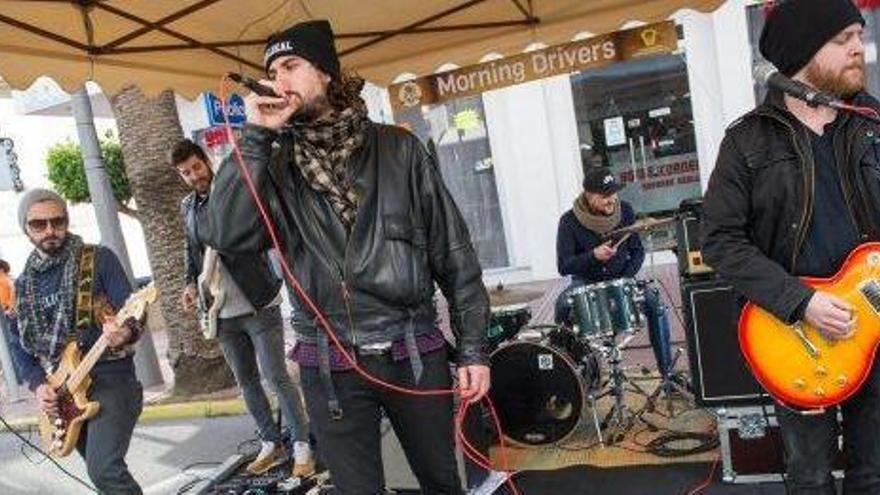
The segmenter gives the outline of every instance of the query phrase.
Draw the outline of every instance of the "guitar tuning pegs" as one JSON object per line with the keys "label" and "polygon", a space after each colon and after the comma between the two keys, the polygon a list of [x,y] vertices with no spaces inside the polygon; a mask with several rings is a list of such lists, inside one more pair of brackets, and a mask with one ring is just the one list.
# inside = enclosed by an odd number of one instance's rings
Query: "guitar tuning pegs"
{"label": "guitar tuning pegs", "polygon": [[800,378],[796,379],[795,379],[793,383],[796,388],[801,389],[805,388],[806,387],[806,383],[804,379]]}

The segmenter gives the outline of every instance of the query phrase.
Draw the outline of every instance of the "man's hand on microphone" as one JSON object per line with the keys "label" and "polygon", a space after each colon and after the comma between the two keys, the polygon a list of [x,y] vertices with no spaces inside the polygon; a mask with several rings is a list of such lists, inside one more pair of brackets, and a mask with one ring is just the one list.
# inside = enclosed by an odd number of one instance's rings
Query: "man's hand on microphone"
{"label": "man's hand on microphone", "polygon": [[[250,92],[245,98],[245,106],[248,122],[257,125],[276,130],[281,129],[301,106],[303,102],[299,96],[294,94],[287,97],[280,97],[260,96]],[[277,94],[282,94],[271,80],[261,80],[260,83],[273,88]]]}

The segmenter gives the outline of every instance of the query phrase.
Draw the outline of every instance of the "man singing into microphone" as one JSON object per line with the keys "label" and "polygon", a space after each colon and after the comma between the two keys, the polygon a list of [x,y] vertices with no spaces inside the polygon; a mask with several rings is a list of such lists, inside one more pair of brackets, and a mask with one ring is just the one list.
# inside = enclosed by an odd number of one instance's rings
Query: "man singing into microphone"
{"label": "man singing into microphone", "polygon": [[[703,254],[708,262],[743,295],[784,322],[804,321],[819,329],[827,340],[848,339],[856,329],[851,306],[845,300],[807,286],[797,276],[829,276],[835,273],[855,246],[868,240],[880,240],[880,163],[878,159],[878,126],[856,116],[825,107],[812,107],[771,87],[764,103],[728,128],[705,198]],[[760,40],[761,53],[784,75],[856,105],[878,108],[878,102],[865,92],[865,69],[864,20],[851,0],[787,0],[770,12]],[[802,415],[781,405],[776,408],[785,450],[789,494],[835,494],[831,473],[839,428],[836,407],[817,415]],[[880,366],[876,365],[858,393],[842,405],[846,471],[844,486],[846,494],[880,494]]]}
{"label": "man singing into microphone", "polygon": [[[331,323],[346,349],[370,375],[412,389],[450,389],[452,384],[443,334],[438,328],[433,298],[436,283],[449,303],[451,325],[456,338],[457,379],[462,400],[478,401],[490,387],[485,345],[489,298],[481,280],[481,270],[466,226],[429,153],[415,136],[400,128],[371,122],[360,94],[364,80],[341,71],[329,22],[312,21],[299,24],[270,38],[265,53],[266,82],[281,97],[247,96],[248,123],[243,129],[240,145],[244,161],[279,228],[283,252],[306,292]],[[304,300],[294,296],[297,345],[292,356],[299,362],[308,413],[338,494],[371,495],[384,492],[380,421],[383,411],[389,418],[424,493],[462,494],[453,449],[452,396],[418,397],[386,390],[362,378],[335,347]],[[269,238],[235,163],[228,161],[219,170],[208,202],[205,238],[222,253],[262,252],[270,247]]]}

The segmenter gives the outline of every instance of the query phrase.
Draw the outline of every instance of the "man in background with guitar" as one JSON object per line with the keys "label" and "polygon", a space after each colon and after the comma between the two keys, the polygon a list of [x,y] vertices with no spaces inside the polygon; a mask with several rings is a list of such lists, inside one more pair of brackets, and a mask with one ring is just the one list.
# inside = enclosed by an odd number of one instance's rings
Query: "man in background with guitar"
{"label": "man in background with guitar", "polygon": [[55,389],[47,381],[46,367],[55,368],[67,344],[77,342],[83,354],[89,350],[104,333],[110,346],[91,371],[92,385],[88,396],[100,404],[100,413],[87,421],[75,447],[85,460],[89,477],[102,494],[141,494],[141,489],[128,470],[125,459],[133,431],[142,409],[142,388],[135,375],[132,346],[139,336],[141,327],[135,319],[128,319],[121,326],[111,318],[101,326],[96,322],[99,304],[107,304],[113,313],[121,307],[131,293],[130,283],[117,257],[108,248],[84,244],[80,237],[68,232],[69,217],[64,200],[51,190],[33,189],[23,196],[18,207],[18,220],[23,230],[35,247],[16,283],[16,306],[18,338],[11,342],[11,349],[24,371],[24,379],[36,393],[40,409],[51,417],[57,414],[59,399]]}
{"label": "man in background with guitar", "polygon": [[[592,167],[587,170],[583,183],[583,191],[574,202],[573,207],[560,217],[557,235],[557,265],[560,275],[573,277],[571,284],[556,300],[555,322],[571,324],[571,305],[568,300],[572,290],[590,284],[622,278],[632,278],[638,273],[645,258],[644,248],[637,232],[610,235],[617,229],[634,225],[636,216],[631,205],[619,199],[618,192],[626,186],[617,181],[613,173],[606,167]],[[648,288],[645,292],[645,309],[650,340],[661,377],[666,377],[670,371],[672,361],[669,340],[669,328],[666,313],[653,289]]]}
{"label": "man in background with guitar", "polygon": [[309,432],[300,390],[292,381],[285,365],[283,325],[280,307],[282,281],[271,271],[268,252],[233,255],[219,255],[206,246],[199,234],[200,219],[208,200],[213,174],[208,157],[200,147],[189,139],[183,139],[172,149],[169,161],[192,192],[182,200],[182,212],[186,228],[186,287],[182,295],[182,303],[186,311],[194,311],[199,303],[206,338],[217,338],[243,394],[247,408],[256,421],[262,447],[256,458],[246,468],[250,474],[261,474],[287,460],[289,453],[277,424],[273,420],[271,408],[261,383],[260,368],[277,396],[285,419],[290,427],[293,440],[293,476],[305,476],[314,473],[315,465],[308,439]]}
{"label": "man in background with guitar", "polygon": [[[818,331],[811,339],[816,342],[845,344],[859,329],[851,303],[826,291],[816,290],[798,276],[828,277],[835,274],[855,247],[862,242],[880,240],[880,168],[877,126],[863,119],[825,107],[812,107],[771,87],[765,102],[730,126],[723,141],[704,201],[703,254],[708,263],[742,295],[796,332],[801,321]],[[851,0],[787,0],[770,11],[760,41],[761,53],[784,75],[853,104],[878,109],[877,101],[864,92],[866,77],[865,69],[864,20]],[[817,414],[802,414],[790,407],[790,401],[776,408],[786,455],[788,493],[833,494],[832,463],[837,444],[837,407],[831,407]],[[875,363],[859,391],[842,404],[847,469],[844,485],[846,493],[880,493],[880,368]],[[774,327],[763,325],[764,341],[775,338]],[[819,397],[833,390],[817,388],[807,390]],[[790,365],[787,359],[780,359],[780,366]],[[814,380],[812,369],[804,380]],[[841,387],[848,380],[841,374]]]}

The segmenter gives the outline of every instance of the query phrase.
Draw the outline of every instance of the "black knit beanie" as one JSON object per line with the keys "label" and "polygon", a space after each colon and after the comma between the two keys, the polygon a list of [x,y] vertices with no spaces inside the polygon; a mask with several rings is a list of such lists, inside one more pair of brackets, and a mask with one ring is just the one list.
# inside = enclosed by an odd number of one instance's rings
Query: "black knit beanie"
{"label": "black knit beanie", "polygon": [[853,0],[787,0],[779,2],[775,8],[769,11],[760,39],[760,53],[783,74],[790,77],[806,66],[816,53],[831,39],[850,25],[858,22],[864,25],[865,21]]}
{"label": "black knit beanie", "polygon": [[339,79],[340,73],[340,66],[334,43],[334,35],[330,23],[325,20],[318,20],[300,23],[270,37],[267,42],[264,58],[264,65],[267,72],[273,61],[281,56],[294,55],[307,60],[333,79]]}

